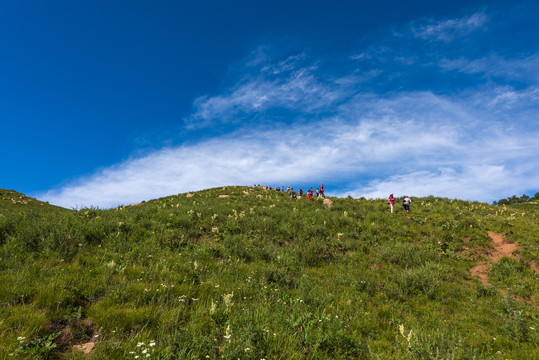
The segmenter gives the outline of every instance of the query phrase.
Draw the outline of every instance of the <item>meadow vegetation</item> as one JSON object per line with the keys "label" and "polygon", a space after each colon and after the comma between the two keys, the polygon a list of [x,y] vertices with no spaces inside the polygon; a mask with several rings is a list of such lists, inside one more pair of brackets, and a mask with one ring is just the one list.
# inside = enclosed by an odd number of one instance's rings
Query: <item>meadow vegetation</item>
{"label": "meadow vegetation", "polygon": [[[171,196],[134,205],[105,210],[93,208],[70,210],[52,206],[9,190],[0,190],[0,359],[384,359],[539,359],[539,269],[539,206],[533,202],[503,206],[433,197],[413,198],[411,213],[405,213],[397,199],[395,214],[391,214],[385,200],[331,198],[333,205],[329,210],[320,200],[290,199],[285,193],[250,187],[227,187]],[[482,282],[470,273],[471,268],[488,257],[492,244],[487,231],[503,234],[505,241],[519,244],[514,257],[504,257],[488,267],[488,282]],[[90,342],[96,346],[87,354],[73,347]]]}

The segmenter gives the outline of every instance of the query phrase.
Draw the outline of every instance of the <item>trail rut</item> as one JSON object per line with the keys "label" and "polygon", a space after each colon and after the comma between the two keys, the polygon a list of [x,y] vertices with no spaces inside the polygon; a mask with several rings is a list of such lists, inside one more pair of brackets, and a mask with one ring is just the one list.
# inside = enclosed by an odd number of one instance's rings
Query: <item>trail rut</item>
{"label": "trail rut", "polygon": [[501,258],[506,257],[517,258],[513,253],[518,249],[518,245],[513,243],[514,244],[506,243],[504,240],[503,235],[492,231],[487,231],[488,234],[491,240],[491,242],[494,248],[488,251],[486,255],[488,260],[479,263],[470,270],[472,276],[479,278],[480,282],[484,284],[488,284],[488,273],[493,263],[500,260]]}

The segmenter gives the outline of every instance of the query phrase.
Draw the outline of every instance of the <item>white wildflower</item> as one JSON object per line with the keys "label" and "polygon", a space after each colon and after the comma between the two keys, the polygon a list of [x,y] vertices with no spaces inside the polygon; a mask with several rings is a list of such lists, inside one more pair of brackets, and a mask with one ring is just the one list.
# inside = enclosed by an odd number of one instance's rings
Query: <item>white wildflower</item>
{"label": "white wildflower", "polygon": [[222,295],[225,305],[228,308],[233,305],[232,299],[234,294],[234,292],[232,292],[232,293],[224,295]]}
{"label": "white wildflower", "polygon": [[230,338],[232,334],[232,332],[229,324],[226,329],[226,332],[224,338],[228,340],[228,342],[230,342]]}

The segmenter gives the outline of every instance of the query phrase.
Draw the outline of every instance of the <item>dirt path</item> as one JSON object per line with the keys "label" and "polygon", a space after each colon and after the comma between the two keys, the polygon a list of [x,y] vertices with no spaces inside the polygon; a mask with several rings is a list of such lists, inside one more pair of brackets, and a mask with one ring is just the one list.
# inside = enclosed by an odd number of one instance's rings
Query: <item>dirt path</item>
{"label": "dirt path", "polygon": [[494,247],[494,249],[488,251],[486,255],[488,260],[480,262],[470,270],[473,277],[478,277],[482,284],[488,284],[488,273],[493,262],[497,261],[504,257],[516,258],[516,256],[512,253],[518,249],[518,244],[511,244],[504,242],[503,235],[501,234],[490,231],[487,232],[491,240],[491,242]]}

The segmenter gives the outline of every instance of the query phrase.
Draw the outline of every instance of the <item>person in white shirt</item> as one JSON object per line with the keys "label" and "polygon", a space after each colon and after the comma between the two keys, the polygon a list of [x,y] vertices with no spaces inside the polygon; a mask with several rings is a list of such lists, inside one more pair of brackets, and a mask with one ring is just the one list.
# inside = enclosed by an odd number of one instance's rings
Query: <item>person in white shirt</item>
{"label": "person in white shirt", "polygon": [[410,204],[412,201],[408,196],[405,196],[404,200],[403,198],[403,206],[406,212],[410,212]]}

